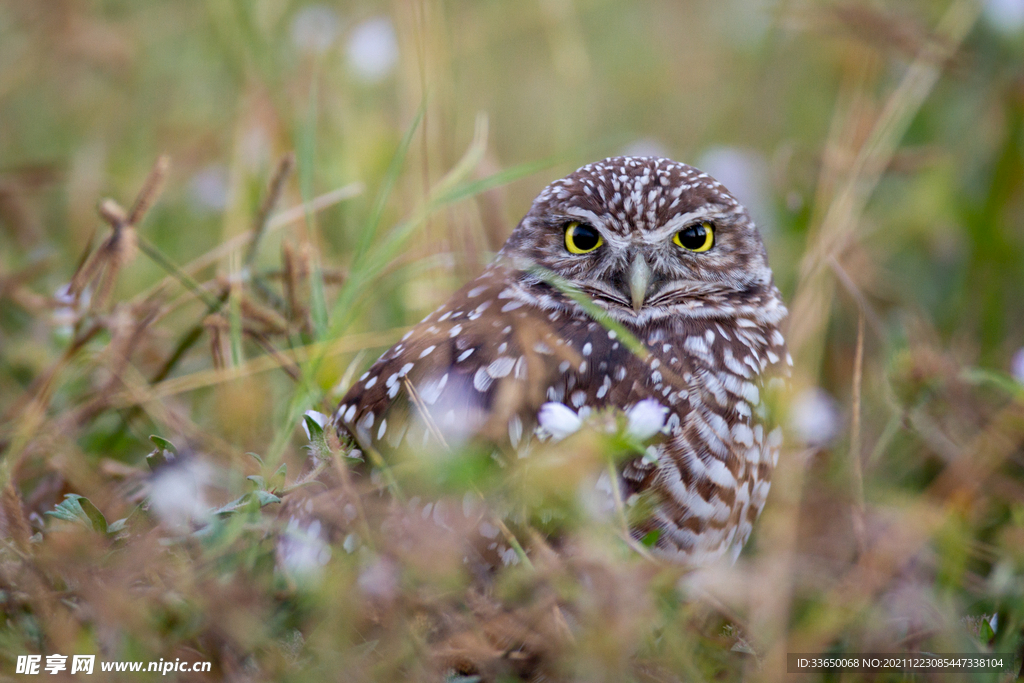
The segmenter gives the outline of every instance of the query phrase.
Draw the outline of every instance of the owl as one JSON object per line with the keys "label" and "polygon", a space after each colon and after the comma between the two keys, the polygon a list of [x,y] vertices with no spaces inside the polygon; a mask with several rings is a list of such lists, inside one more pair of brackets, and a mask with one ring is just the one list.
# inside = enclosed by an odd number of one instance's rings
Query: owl
{"label": "owl", "polygon": [[[522,454],[543,430],[539,414],[569,410],[581,418],[601,409],[629,410],[643,401],[656,401],[666,418],[648,453],[620,466],[618,485],[624,497],[647,493],[654,502],[652,515],[630,531],[638,538],[654,539],[652,552],[666,559],[692,566],[737,556],[765,502],[782,435],[770,425],[763,395],[770,379],[786,377],[792,364],[780,327],[788,313],[774,282],[760,235],[747,211],[720,183],[694,167],[657,157],[616,157],[590,164],[544,188],[490,266],[412,329],[353,384],[334,414],[335,424],[363,447],[385,455],[399,448],[451,447],[464,439],[482,439]],[[644,352],[624,342],[615,327],[641,342]],[[602,324],[591,313],[597,309],[619,325]]]}

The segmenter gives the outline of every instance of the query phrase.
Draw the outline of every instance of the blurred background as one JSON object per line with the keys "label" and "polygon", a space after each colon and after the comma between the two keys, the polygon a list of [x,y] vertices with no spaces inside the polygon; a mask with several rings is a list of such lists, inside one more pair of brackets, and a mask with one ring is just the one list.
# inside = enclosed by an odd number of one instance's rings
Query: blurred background
{"label": "blurred background", "polygon": [[[4,0],[0,4],[0,431],[6,564],[0,574],[0,657],[5,673],[18,654],[83,649],[123,658],[212,657],[221,675],[279,678],[349,666],[372,649],[360,629],[331,622],[313,603],[354,610],[352,591],[374,594],[379,566],[326,534],[304,542],[301,566],[314,565],[332,580],[291,583],[264,541],[284,527],[254,509],[265,530],[255,541],[242,526],[213,546],[175,546],[170,560],[136,550],[105,522],[130,518],[146,495],[151,433],[204,454],[166,506],[148,505],[147,543],[204,515],[203,504],[173,505],[183,497],[219,505],[248,491],[245,476],[262,476],[258,489],[278,497],[270,475],[286,462],[289,482],[308,465],[300,415],[309,408],[329,413],[347,386],[383,349],[487,264],[544,184],[592,160],[620,154],[659,155],[696,165],[722,181],[750,210],[762,232],[777,281],[792,311],[789,339],[798,369],[787,410],[791,445],[754,538],[737,567],[694,579],[643,569],[649,622],[612,650],[579,636],[558,671],[581,680],[779,680],[787,652],[868,651],[891,647],[1018,652],[1024,620],[1024,0],[938,0],[819,2],[788,0],[589,1],[401,0],[387,2]],[[135,585],[127,564],[153,561],[142,615],[131,616],[79,572],[101,566],[112,584]],[[216,611],[210,581],[258,592],[223,608],[270,621],[255,635]],[[392,667],[413,659],[398,613]],[[69,492],[87,497],[68,520],[48,516]],[[78,516],[97,536],[47,531]],[[377,662],[351,675],[388,680]],[[620,557],[613,576],[635,577]],[[427,571],[426,585],[451,587]]]}

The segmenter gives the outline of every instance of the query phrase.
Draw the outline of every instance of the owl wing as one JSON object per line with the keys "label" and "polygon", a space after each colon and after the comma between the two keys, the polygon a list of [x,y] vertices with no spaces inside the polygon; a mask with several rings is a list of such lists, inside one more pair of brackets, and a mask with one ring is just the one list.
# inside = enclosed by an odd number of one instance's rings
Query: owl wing
{"label": "owl wing", "polygon": [[558,329],[545,312],[520,303],[507,288],[512,272],[494,265],[413,328],[400,342],[385,353],[352,387],[341,402],[335,416],[336,423],[354,436],[361,446],[389,453],[403,447],[452,447],[475,435],[517,447],[524,434],[534,429],[530,421],[546,398],[544,389],[562,363],[579,363],[579,354],[559,339]]}

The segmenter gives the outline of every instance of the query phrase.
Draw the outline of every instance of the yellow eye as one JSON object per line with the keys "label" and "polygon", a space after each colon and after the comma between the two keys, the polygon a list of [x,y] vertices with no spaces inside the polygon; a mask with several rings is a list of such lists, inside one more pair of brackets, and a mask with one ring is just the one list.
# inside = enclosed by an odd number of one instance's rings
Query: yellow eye
{"label": "yellow eye", "polygon": [[565,244],[568,251],[574,254],[583,254],[591,252],[595,250],[603,244],[603,239],[599,232],[594,228],[588,225],[577,222],[571,222],[566,226],[565,237]]}
{"label": "yellow eye", "polygon": [[674,236],[673,241],[675,244],[689,251],[700,253],[710,250],[714,245],[714,230],[713,225],[706,221],[701,223],[689,226],[680,231]]}

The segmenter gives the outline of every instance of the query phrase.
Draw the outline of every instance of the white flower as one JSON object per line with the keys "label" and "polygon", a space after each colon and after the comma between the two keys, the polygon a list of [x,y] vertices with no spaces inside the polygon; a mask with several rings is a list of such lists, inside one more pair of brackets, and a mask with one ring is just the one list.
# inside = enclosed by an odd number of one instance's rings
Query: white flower
{"label": "white flower", "polygon": [[391,73],[398,61],[398,45],[394,29],[390,20],[385,17],[377,17],[362,23],[353,30],[347,46],[347,54],[350,67],[358,78],[366,82],[375,83],[381,81]]}
{"label": "white flower", "polygon": [[298,520],[293,516],[278,542],[278,557],[281,566],[291,574],[304,579],[318,579],[323,566],[331,559],[331,549],[321,536],[321,522],[314,519],[304,531]]}
{"label": "white flower", "polygon": [[365,596],[386,600],[395,599],[398,587],[398,571],[392,562],[384,558],[377,558],[362,569],[357,579],[357,584]]}
{"label": "white flower", "polygon": [[1020,0],[987,0],[984,9],[985,18],[991,26],[1003,34],[1012,35],[1020,32],[1024,25],[1024,3]]}
{"label": "white flower", "polygon": [[75,298],[73,294],[71,294],[70,287],[70,283],[68,283],[63,285],[54,292],[53,299],[58,303],[67,306],[72,306],[75,302]]}
{"label": "white flower", "polygon": [[89,308],[92,291],[90,287],[85,287],[77,298],[71,292],[71,285],[68,283],[63,285],[55,291],[53,296],[55,303],[60,304],[54,308],[52,315],[52,321],[59,332],[66,335],[71,335],[72,327]]}
{"label": "white flower", "polygon": [[322,4],[308,5],[297,12],[292,22],[291,29],[292,41],[299,49],[313,53],[321,54],[327,51],[337,38],[339,27],[339,19],[334,9],[327,5]]}
{"label": "white flower", "polygon": [[194,456],[185,460],[160,468],[153,478],[150,495],[150,508],[160,521],[175,532],[186,532],[192,523],[202,523],[209,515],[209,507],[205,499],[204,488],[210,483],[211,469],[206,463]]}
{"label": "white flower", "polygon": [[735,197],[740,198],[752,216],[758,216],[758,228],[763,235],[771,225],[771,218],[774,212],[771,197],[769,164],[763,156],[751,150],[727,146],[707,149],[698,161],[699,168],[726,186]]}
{"label": "white flower", "polygon": [[668,157],[672,156],[669,150],[659,140],[652,138],[641,138],[628,144],[621,152],[623,156],[645,156]]}
{"label": "white flower", "polygon": [[191,201],[194,208],[202,212],[221,212],[228,206],[229,182],[229,173],[227,167],[221,164],[211,164],[196,172],[189,181],[189,192]]}
{"label": "white flower", "polygon": [[805,390],[797,396],[790,409],[791,422],[794,430],[808,446],[824,447],[828,445],[838,434],[840,427],[840,415],[833,398],[825,391],[816,387]]}
{"label": "white flower", "polygon": [[[309,410],[304,413],[304,415],[309,417],[323,429],[330,421],[330,417],[322,413],[313,410]],[[302,426],[306,434],[307,438],[311,441],[312,437],[305,419],[301,420]]]}
{"label": "white flower", "polygon": [[649,439],[659,432],[663,428],[668,412],[668,408],[662,405],[656,399],[646,399],[637,403],[628,409],[626,413],[628,423],[626,431],[627,435],[642,441]]}
{"label": "white flower", "polygon": [[538,416],[540,426],[556,441],[561,440],[578,431],[582,425],[582,420],[574,411],[564,404],[552,402],[548,402],[541,406]]}
{"label": "white flower", "polygon": [[596,477],[590,476],[582,478],[577,489],[577,499],[582,510],[587,516],[596,521],[608,522],[613,520],[616,510],[615,500],[611,483],[607,472],[602,472]]}
{"label": "white flower", "polygon": [[1021,348],[1013,355],[1010,366],[1010,374],[1019,382],[1024,383],[1024,348]]}

